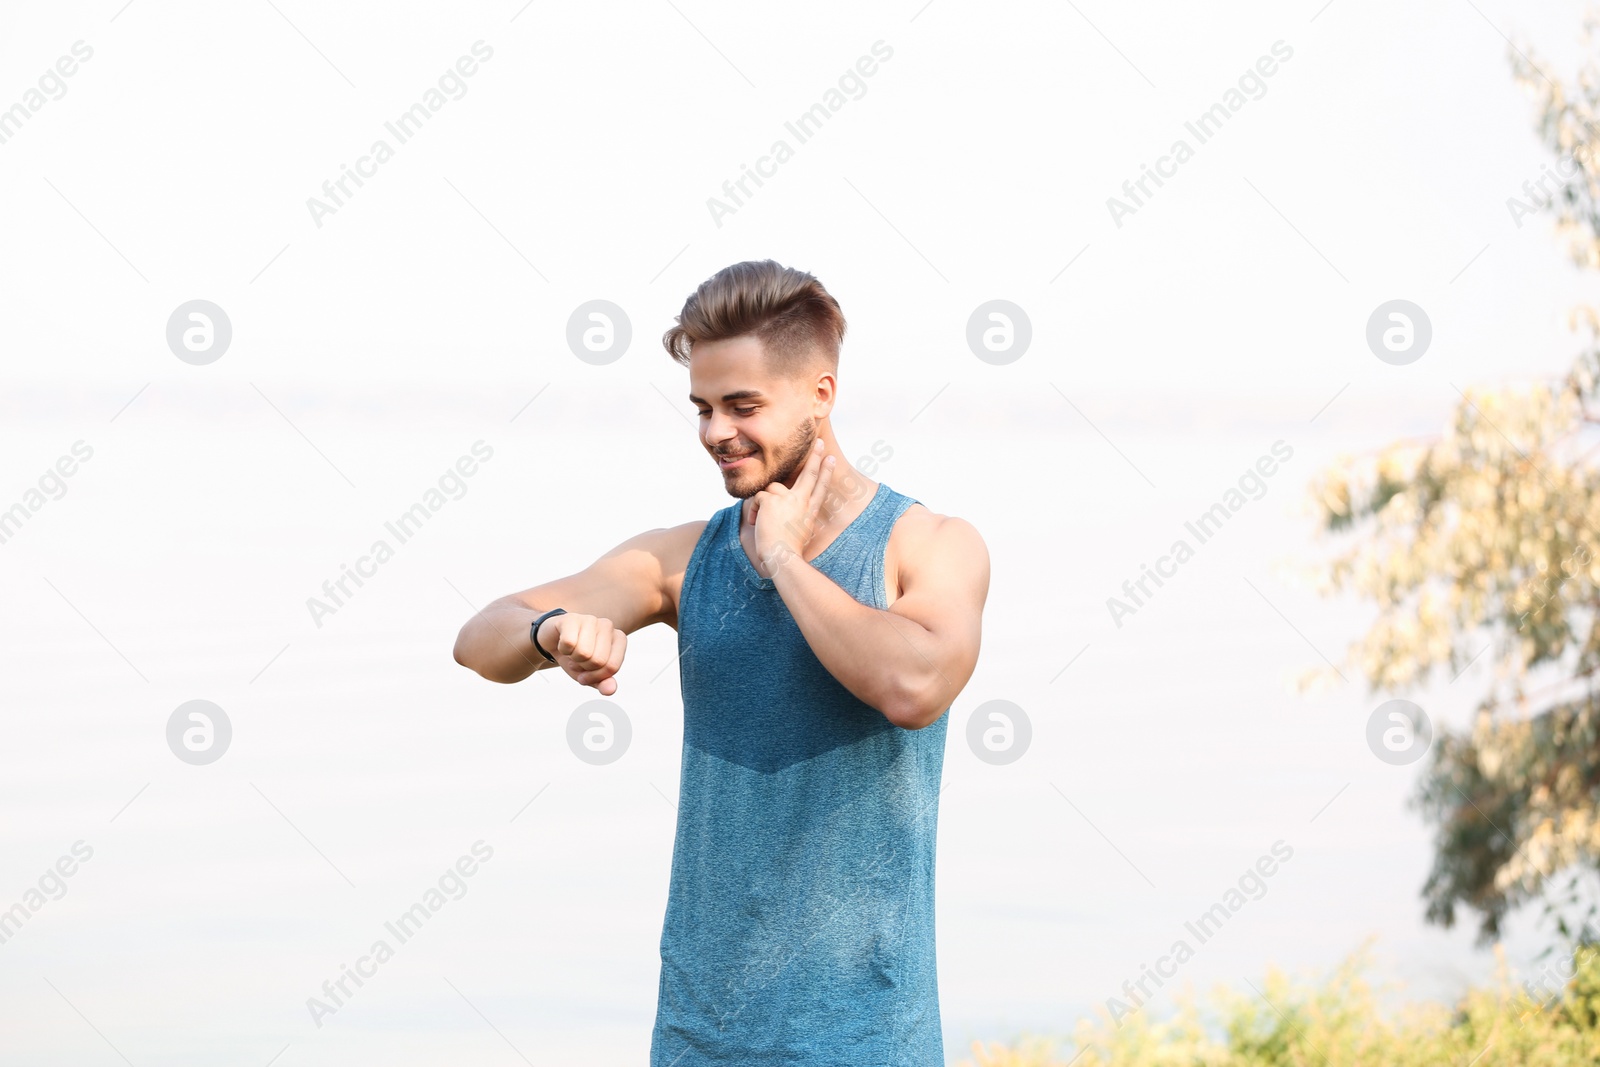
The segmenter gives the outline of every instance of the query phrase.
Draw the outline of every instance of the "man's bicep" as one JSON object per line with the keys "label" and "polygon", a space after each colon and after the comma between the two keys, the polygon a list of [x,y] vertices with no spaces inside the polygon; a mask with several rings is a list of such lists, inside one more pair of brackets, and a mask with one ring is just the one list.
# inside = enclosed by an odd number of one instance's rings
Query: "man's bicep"
{"label": "man's bicep", "polygon": [[900,569],[902,593],[887,610],[909,619],[931,632],[951,656],[975,663],[981,628],[981,614],[987,595],[990,573],[987,549],[977,531],[969,523],[957,518],[944,518]]}
{"label": "man's bicep", "polygon": [[537,585],[502,598],[532,610],[545,611],[559,606],[571,612],[606,617],[622,630],[629,633],[670,616],[670,605],[664,575],[673,567],[678,545],[683,539],[682,528],[651,530],[624,541],[578,573]]}

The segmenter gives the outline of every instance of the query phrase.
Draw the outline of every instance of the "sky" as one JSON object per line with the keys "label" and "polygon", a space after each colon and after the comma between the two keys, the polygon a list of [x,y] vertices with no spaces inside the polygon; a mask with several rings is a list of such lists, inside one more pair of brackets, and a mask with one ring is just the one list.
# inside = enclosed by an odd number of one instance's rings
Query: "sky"
{"label": "sky", "polygon": [[[1422,919],[1432,831],[1406,803],[1422,766],[1377,760],[1363,732],[1378,703],[1342,657],[1371,615],[1361,603],[1318,598],[1304,574],[1334,546],[1317,536],[1305,486],[1334,459],[1446,427],[1459,390],[1561,373],[1581,346],[1566,315],[1593,291],[1540,215],[1518,220],[1506,205],[1551,162],[1507,59],[1512,43],[1569,81],[1580,63],[1581,4],[1181,4],[811,4],[804,16],[677,0],[600,9],[509,3],[317,7],[114,1],[0,11],[0,110],[40,103],[0,144],[0,189],[12,205],[0,267],[0,509],[71,466],[0,550],[9,685],[0,758],[0,907],[18,901],[66,856],[74,872],[0,949],[7,1063],[433,1063],[448,1049],[490,1062],[643,1060],[654,1011],[682,732],[671,631],[639,632],[615,695],[633,730],[622,758],[594,767],[567,748],[567,721],[594,694],[548,674],[498,687],[452,661],[459,626],[492,598],[571,572],[640,530],[703,518],[729,501],[695,437],[685,375],[657,341],[695,286],[728,263],[770,257],[818,275],[848,316],[836,433],[851,456],[884,455],[875,477],[982,532],[994,564],[979,668],[949,713],[937,886],[941,1009],[950,1064],[975,1040],[1065,1032],[1132,981],[1276,844],[1291,856],[1148,1005],[1159,1016],[1178,985],[1258,982],[1269,964],[1320,976],[1372,937],[1374,977],[1398,983],[1393,999],[1447,999],[1494,976],[1494,953]],[[457,863],[487,850],[460,891],[335,1014],[315,1020],[306,1003]],[[1265,487],[1131,616],[1106,606],[1266,455]],[[307,607],[430,489],[444,496],[432,519],[330,614]],[[966,741],[975,709],[997,699],[1024,709],[1033,739],[1016,762],[987,764]],[[1423,309],[1432,341],[1412,363],[1386,363],[1366,343],[1373,312],[1399,299]],[[188,764],[168,744],[169,722],[192,699],[223,708],[232,737],[213,763]],[[1488,680],[1482,664],[1412,695],[1438,726],[1461,725]],[[1030,340],[997,359],[968,340],[992,300],[1020,309]],[[568,341],[596,300],[628,344],[598,356]],[[185,350],[192,301],[227,316],[227,346]],[[1541,931],[1517,916],[1505,953],[1531,979]],[[1203,143],[1186,127],[1242,85],[1242,105]],[[1107,206],[1150,166],[1171,172],[1129,212]],[[1300,696],[1291,680],[1331,660],[1349,680]],[[841,104],[802,142],[788,127],[833,90]],[[433,92],[438,108],[403,140],[388,127]]]}

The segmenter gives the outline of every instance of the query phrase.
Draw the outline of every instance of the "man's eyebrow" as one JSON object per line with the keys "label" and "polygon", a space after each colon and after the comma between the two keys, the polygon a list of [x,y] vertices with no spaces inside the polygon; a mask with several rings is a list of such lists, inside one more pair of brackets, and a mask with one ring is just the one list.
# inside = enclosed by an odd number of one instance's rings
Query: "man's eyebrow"
{"label": "man's eyebrow", "polygon": [[[726,394],[721,398],[725,402],[750,399],[764,399],[764,394],[757,390],[746,389]],[[701,398],[690,393],[689,399],[692,403],[699,404],[707,403]]]}

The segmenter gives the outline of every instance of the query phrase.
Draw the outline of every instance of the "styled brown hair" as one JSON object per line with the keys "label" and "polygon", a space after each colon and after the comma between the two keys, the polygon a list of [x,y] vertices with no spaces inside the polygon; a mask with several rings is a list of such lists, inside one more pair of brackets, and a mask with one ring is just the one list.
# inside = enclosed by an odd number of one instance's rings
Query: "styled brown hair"
{"label": "styled brown hair", "polygon": [[766,353],[781,365],[795,366],[817,352],[835,369],[847,325],[840,306],[813,275],[767,259],[744,261],[724,268],[705,281],[690,295],[676,319],[677,324],[666,331],[661,342],[675,361],[687,366],[694,343],[752,335],[760,341]]}

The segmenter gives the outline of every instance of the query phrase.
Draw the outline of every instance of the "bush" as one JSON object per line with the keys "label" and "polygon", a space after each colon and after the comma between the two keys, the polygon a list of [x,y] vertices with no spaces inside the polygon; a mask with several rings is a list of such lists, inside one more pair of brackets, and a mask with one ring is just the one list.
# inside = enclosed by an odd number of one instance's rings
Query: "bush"
{"label": "bush", "polygon": [[1293,980],[1275,967],[1246,991],[1219,986],[1210,999],[1216,1008],[1209,1019],[1188,997],[1179,997],[1176,1014],[1155,1022],[1142,1010],[1116,1024],[1103,1009],[1075,1024],[1070,1052],[1060,1053],[1051,1039],[1025,1038],[1015,1046],[972,1044],[973,1059],[963,1060],[960,1067],[1218,1067],[1550,1067],[1591,1067],[1600,1062],[1600,943],[1579,945],[1561,967],[1551,967],[1539,980],[1524,984],[1511,983],[1502,948],[1496,945],[1497,981],[1493,989],[1470,989],[1452,1009],[1438,1004],[1406,1005],[1391,1019],[1380,1012],[1373,988],[1361,977],[1368,964],[1369,940],[1320,983]]}

